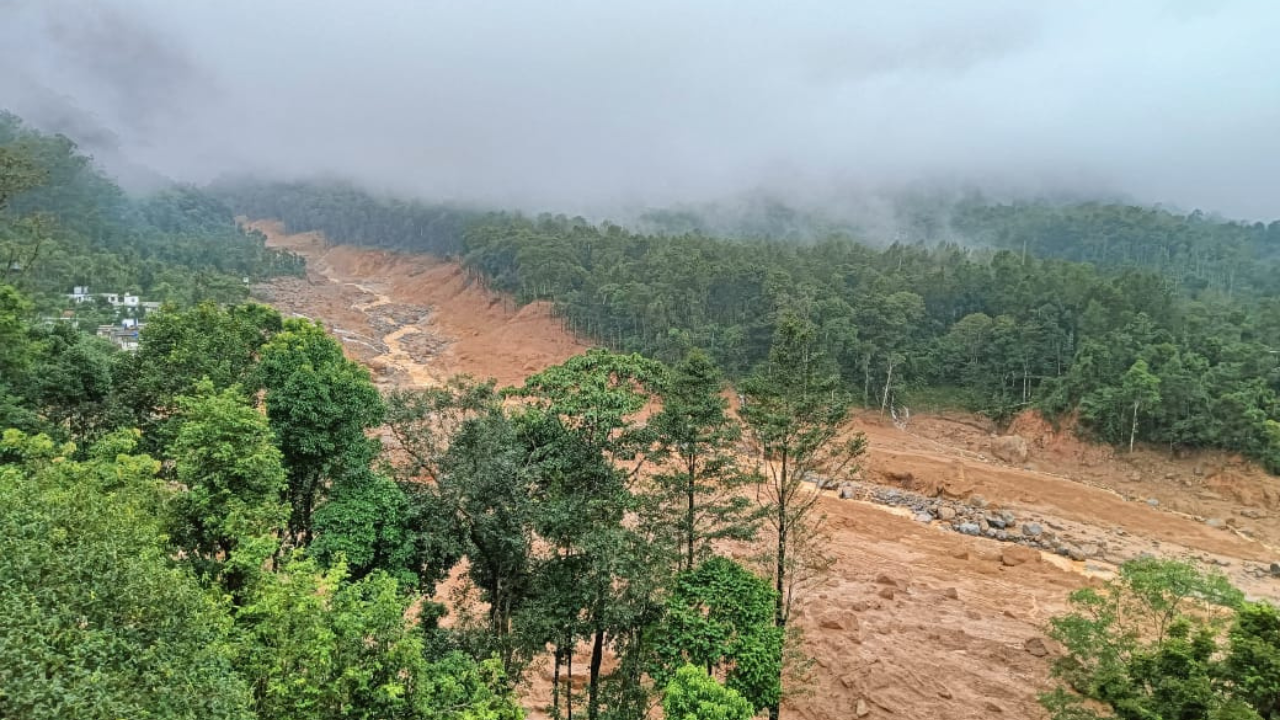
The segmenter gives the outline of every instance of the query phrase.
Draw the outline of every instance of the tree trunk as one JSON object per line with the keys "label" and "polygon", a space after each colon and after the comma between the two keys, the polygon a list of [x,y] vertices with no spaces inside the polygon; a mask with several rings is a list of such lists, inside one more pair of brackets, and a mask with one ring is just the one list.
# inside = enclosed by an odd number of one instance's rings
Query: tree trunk
{"label": "tree trunk", "polygon": [[557,719],[560,718],[560,670],[563,657],[560,645],[557,643],[554,652],[554,660],[553,679],[552,698],[553,704],[552,713],[552,717]]}
{"label": "tree trunk", "polygon": [[588,711],[588,720],[598,720],[599,704],[598,693],[600,674],[603,656],[604,628],[597,626],[595,633],[590,664]]}
{"label": "tree trunk", "polygon": [[893,368],[893,361],[890,357],[888,368],[882,402],[881,412],[882,416],[886,410],[888,402],[892,378]]}
{"label": "tree trunk", "polygon": [[1131,434],[1129,444],[1129,452],[1132,453],[1134,449],[1138,420],[1139,402],[1135,402],[1133,409],[1133,419],[1131,429]]}
{"label": "tree trunk", "polygon": [[[784,598],[784,593],[786,586],[786,556],[788,535],[786,492],[788,477],[787,457],[785,451],[782,458],[778,503],[777,528],[778,535],[775,574],[775,627],[785,629],[786,623],[786,616]],[[780,703],[775,703],[769,707],[769,715],[772,720],[777,720],[780,712]]]}
{"label": "tree trunk", "polygon": [[573,664],[574,644],[572,634],[571,634],[568,646],[567,655],[567,681],[565,687],[566,708],[567,714],[567,720],[572,720],[573,716],[573,694],[572,690],[573,674]]}
{"label": "tree trunk", "polygon": [[685,530],[687,545],[686,570],[693,570],[695,558],[695,523],[696,477],[695,473],[696,467],[696,461],[690,460],[688,466],[687,505],[685,521]]}
{"label": "tree trunk", "polygon": [[870,385],[871,381],[870,364],[871,357],[869,354],[863,359],[864,379],[864,407],[869,407],[870,401]]}

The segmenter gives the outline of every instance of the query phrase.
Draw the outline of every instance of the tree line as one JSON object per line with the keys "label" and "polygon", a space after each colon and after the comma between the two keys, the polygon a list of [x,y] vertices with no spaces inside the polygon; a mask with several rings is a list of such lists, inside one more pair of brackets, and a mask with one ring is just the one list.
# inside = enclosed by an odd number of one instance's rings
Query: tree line
{"label": "tree line", "polygon": [[[1032,407],[1056,418],[1077,417],[1083,430],[1104,441],[1129,446],[1140,441],[1170,448],[1221,448],[1242,453],[1280,471],[1280,300],[1273,271],[1280,225],[1230,223],[1128,206],[1088,204],[1069,206],[956,204],[944,229],[937,208],[903,213],[923,230],[908,234],[920,240],[877,248],[838,234],[810,243],[721,239],[698,234],[646,234],[561,216],[528,217],[377,199],[348,186],[299,184],[234,186],[221,191],[229,203],[251,214],[283,218],[294,229],[321,229],[336,241],[459,257],[478,280],[523,301],[550,300],[568,328],[616,349],[671,361],[693,347],[704,348],[733,379],[744,376],[765,359],[780,316],[798,313],[817,325],[826,352],[836,359],[843,379],[866,407],[889,413],[897,407],[942,404],[979,411],[1001,420]],[[980,245],[955,243],[959,229]]]}
{"label": "tree line", "polygon": [[46,134],[28,127],[12,114],[0,112],[0,281],[21,289],[42,313],[63,309],[72,286],[88,286],[95,292],[131,293],[158,302],[189,304],[208,299],[225,302],[244,301],[249,291],[243,280],[302,272],[302,262],[295,256],[266,248],[263,235],[238,229],[230,208],[207,192],[191,186],[176,185],[139,198],[128,195],[67,137]]}
{"label": "tree line", "polygon": [[[440,388],[397,390],[384,397],[321,325],[257,305],[166,309],[147,325],[137,353],[117,352],[88,335],[23,326],[19,312],[0,313],[10,388],[0,452],[0,596],[13,611],[0,622],[0,655],[7,669],[0,710],[5,717],[519,718],[514,687],[539,657],[553,666],[552,712],[556,717],[637,718],[661,702],[673,716],[747,718],[765,710],[777,718],[785,689],[784,644],[797,641],[788,624],[799,583],[822,562],[815,473],[834,478],[855,469],[866,441],[838,436],[852,405],[812,323],[796,315],[780,323],[769,358],[743,389],[741,418],[729,410],[724,379],[707,354],[694,350],[673,367],[638,355],[591,350],[507,389],[461,377]],[[430,600],[465,558],[453,622],[440,625],[446,607]],[[738,546],[747,566],[717,553]],[[385,426],[393,440],[385,448],[372,431]],[[644,422],[642,409],[661,406]]]}

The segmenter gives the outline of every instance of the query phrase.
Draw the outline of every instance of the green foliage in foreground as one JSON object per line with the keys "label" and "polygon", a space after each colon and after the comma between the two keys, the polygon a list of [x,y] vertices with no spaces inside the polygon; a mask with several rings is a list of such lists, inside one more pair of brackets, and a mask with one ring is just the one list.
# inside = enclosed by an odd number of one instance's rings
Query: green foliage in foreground
{"label": "green foliage in foreground", "polygon": [[114,720],[121,718],[193,718],[239,719],[252,717],[248,685],[236,670],[236,642],[230,615],[223,603],[200,586],[193,574],[171,561],[156,509],[161,501],[161,487],[155,476],[159,464],[147,456],[131,455],[132,435],[114,435],[92,448],[87,461],[69,460],[71,446],[59,447],[43,436],[30,437],[9,429],[0,442],[0,608],[0,717],[31,720],[71,718]]}
{"label": "green foliage in foreground", "polygon": [[670,720],[749,720],[754,714],[750,703],[732,689],[722,686],[701,669],[692,665],[685,665],[678,669],[671,681],[666,685],[663,703],[664,717]]}
{"label": "green foliage in foreground", "polygon": [[664,618],[652,631],[651,642],[657,661],[649,672],[659,684],[679,679],[682,666],[689,664],[724,677],[726,686],[757,710],[773,706],[781,697],[781,672],[784,628],[774,626],[775,593],[768,583],[731,560],[715,556],[691,571],[682,572],[676,579],[667,599]]}
{"label": "green foliage in foreground", "polygon": [[[1071,612],[1051,620],[1050,636],[1064,645],[1067,653],[1054,664],[1054,674],[1064,685],[1040,699],[1055,720],[1089,720],[1111,716],[1125,720],[1149,720],[1163,718],[1222,720],[1275,720],[1280,717],[1280,612],[1272,605],[1248,602],[1221,574],[1205,573],[1183,562],[1141,559],[1123,565],[1117,578],[1100,589],[1086,588],[1071,595]],[[1097,701],[1110,711],[1104,714],[1085,700]]]}

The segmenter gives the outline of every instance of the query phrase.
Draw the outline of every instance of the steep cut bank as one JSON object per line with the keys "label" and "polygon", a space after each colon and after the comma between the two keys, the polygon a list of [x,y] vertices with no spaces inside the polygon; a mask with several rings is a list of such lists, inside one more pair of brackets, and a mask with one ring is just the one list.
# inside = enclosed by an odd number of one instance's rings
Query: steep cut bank
{"label": "steep cut bank", "polygon": [[[1256,572],[1274,557],[1276,484],[1223,456],[1220,465],[1191,460],[1175,462],[1143,450],[1131,458],[1066,440],[1026,419],[1016,429],[1026,436],[1029,456],[1020,462],[999,461],[991,452],[993,427],[972,416],[919,416],[903,429],[872,412],[855,422],[872,440],[858,500],[841,500],[831,491],[821,501],[828,518],[831,569],[802,597],[797,610],[806,655],[813,659],[809,691],[787,701],[786,716],[817,720],[869,717],[935,718],[1044,717],[1034,698],[1047,684],[1048,656],[1041,629],[1049,617],[1063,608],[1066,594],[1138,553],[1198,558],[1218,563],[1252,596],[1280,597],[1280,582]],[[275,247],[287,247],[307,258],[308,278],[278,280],[255,289],[283,311],[323,320],[353,356],[374,369],[384,386],[432,384],[460,371],[513,384],[588,347],[567,333],[544,304],[521,308],[469,281],[460,266],[426,257],[328,244],[317,233],[287,234],[277,222],[254,222]],[[1014,519],[1014,534],[1033,524],[1083,553],[1079,560],[949,530],[947,516],[957,508],[993,517],[1006,513]],[[532,717],[541,717],[551,669],[534,667],[524,695]],[[1205,496],[1234,482],[1237,492]],[[1233,522],[1212,525],[1196,514]]]}
{"label": "steep cut bank", "polygon": [[369,365],[384,383],[419,385],[437,384],[454,374],[467,373],[480,378],[494,378],[501,384],[519,384],[528,375],[561,362],[590,346],[565,332],[545,302],[516,307],[511,301],[480,286],[460,265],[424,256],[328,244],[318,232],[289,234],[278,221],[261,220],[245,223],[267,235],[268,246],[289,249],[306,259],[306,279],[281,279],[255,288],[258,295],[284,311],[323,320],[342,341],[351,356]]}

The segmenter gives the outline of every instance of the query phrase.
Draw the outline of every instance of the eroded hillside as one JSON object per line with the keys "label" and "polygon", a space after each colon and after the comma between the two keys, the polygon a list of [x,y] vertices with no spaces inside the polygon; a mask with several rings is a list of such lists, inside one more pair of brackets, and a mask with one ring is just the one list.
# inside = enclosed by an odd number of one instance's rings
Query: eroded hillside
{"label": "eroded hillside", "polygon": [[[1271,572],[1280,538],[1280,483],[1237,458],[1214,453],[1176,460],[1146,449],[1129,456],[1080,442],[1032,415],[1023,416],[1008,430],[1020,439],[997,439],[989,422],[970,416],[924,416],[900,426],[872,412],[855,422],[870,438],[871,450],[859,481],[828,490],[823,500],[833,566],[803,597],[799,609],[806,653],[814,660],[809,691],[788,701],[794,717],[834,720],[855,717],[951,718],[1042,717],[1034,698],[1046,683],[1051,648],[1041,629],[1072,589],[1111,572],[1116,564],[1143,553],[1196,558],[1218,565],[1250,595],[1280,599],[1280,579]],[[384,386],[432,384],[459,372],[510,384],[581,351],[589,345],[569,335],[543,303],[520,308],[472,280],[459,265],[430,258],[328,244],[316,233],[287,235],[277,222],[255,222],[275,246],[295,250],[307,260],[306,279],[283,279],[255,287],[257,296],[284,311],[322,320],[353,357],[368,365]],[[535,667],[526,696],[535,715],[551,677]]]}

